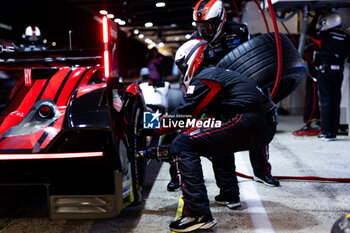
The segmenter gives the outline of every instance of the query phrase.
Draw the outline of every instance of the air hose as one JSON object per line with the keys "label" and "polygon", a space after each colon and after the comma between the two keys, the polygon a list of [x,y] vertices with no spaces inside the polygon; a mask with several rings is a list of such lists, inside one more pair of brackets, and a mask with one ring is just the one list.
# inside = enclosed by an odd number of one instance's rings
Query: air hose
{"label": "air hose", "polygon": [[234,8],[235,8],[236,13],[238,20],[238,21],[241,25],[242,21],[239,14],[238,7],[236,1],[237,0],[232,0]]}
{"label": "air hose", "polygon": [[273,27],[274,27],[275,35],[277,50],[278,62],[278,66],[275,84],[271,93],[271,98],[274,99],[272,98],[276,95],[279,85],[282,74],[282,51],[280,38],[276,18],[273,7],[271,1],[272,0],[267,0],[268,5],[270,14],[272,19]]}
{"label": "air hose", "polygon": [[[274,176],[275,178],[280,179],[285,179],[302,180],[320,181],[325,181],[343,183],[350,183],[350,178],[330,178],[314,176]],[[236,175],[240,177],[249,179],[253,179],[253,177],[237,172],[236,171]]]}
{"label": "air hose", "polygon": [[266,17],[260,5],[257,0],[253,0],[257,6],[263,18],[265,25],[267,33],[268,33],[270,32],[269,27],[267,22]]}

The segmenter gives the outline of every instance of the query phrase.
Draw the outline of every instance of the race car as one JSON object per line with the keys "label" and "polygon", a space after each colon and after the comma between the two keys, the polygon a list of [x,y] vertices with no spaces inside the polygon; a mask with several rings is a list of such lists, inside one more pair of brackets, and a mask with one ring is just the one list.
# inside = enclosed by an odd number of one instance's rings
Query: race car
{"label": "race car", "polygon": [[142,199],[142,191],[145,178],[146,153],[138,153],[145,150],[145,137],[139,135],[145,105],[139,84],[119,82],[119,77],[113,74],[110,65],[114,62],[110,55],[110,48],[108,38],[111,30],[105,17],[103,23],[105,44],[102,50],[39,51],[31,52],[2,52],[0,58],[0,184],[11,185],[46,185],[51,219],[109,218],[118,215],[125,206],[139,203]]}

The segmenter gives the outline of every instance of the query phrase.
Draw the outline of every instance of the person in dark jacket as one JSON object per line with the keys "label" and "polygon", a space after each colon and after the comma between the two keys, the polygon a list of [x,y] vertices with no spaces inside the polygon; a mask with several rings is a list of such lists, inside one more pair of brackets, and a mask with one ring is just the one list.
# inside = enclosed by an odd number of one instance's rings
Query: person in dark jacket
{"label": "person in dark jacket", "polygon": [[[200,0],[196,5],[194,9],[193,16],[195,22],[198,30],[192,35],[191,39],[197,38],[204,39],[209,42],[209,45],[204,53],[205,63],[216,65],[225,55],[238,46],[249,39],[249,34],[247,26],[243,24],[239,24],[235,22],[226,20],[226,14],[222,0]],[[268,186],[279,186],[280,184],[278,180],[271,175],[271,165],[269,161],[269,146],[267,145],[260,148],[249,151],[250,159],[254,174],[254,180],[262,183]],[[167,187],[167,191],[175,191],[179,189],[180,185],[176,168],[175,163],[171,163],[170,170],[171,181],[169,183]],[[225,204],[226,202],[220,194],[215,200],[220,204]],[[236,207],[240,206],[238,199]]]}
{"label": "person in dark jacket", "polygon": [[[341,16],[336,12],[330,12],[325,14],[320,18],[318,27],[315,28],[313,36],[321,40],[321,46],[319,52],[319,61],[320,65],[319,68],[318,85],[320,102],[321,118],[321,133],[318,137],[323,140],[332,141],[336,140],[336,136],[338,131],[340,114],[341,88],[343,79],[344,63],[345,59],[349,56],[350,48],[350,37],[340,29],[342,22]],[[317,33],[316,28],[320,31]]]}
{"label": "person in dark jacket", "polygon": [[[179,107],[162,121],[168,122],[178,120],[191,121],[180,117],[190,115],[192,119],[197,119],[201,121],[177,136],[172,142],[170,154],[178,157],[178,164],[181,176],[181,185],[184,203],[182,217],[178,220],[171,223],[169,227],[172,231],[187,232],[199,229],[208,229],[215,225],[216,221],[211,214],[200,162],[200,156],[212,157],[213,166],[219,168],[215,173],[224,179],[224,183],[217,182],[222,194],[226,200],[230,200],[239,194],[233,154],[238,151],[258,149],[269,143],[275,134],[276,126],[274,121],[276,108],[273,103],[254,82],[241,74],[233,71],[206,65],[204,61],[204,53],[207,43],[198,39],[188,41],[179,48],[175,56],[176,63],[184,77],[183,82],[188,91]],[[154,131],[160,135],[175,129],[162,128]],[[206,127],[204,122],[212,120],[216,123]],[[212,118],[198,119],[204,113]]]}

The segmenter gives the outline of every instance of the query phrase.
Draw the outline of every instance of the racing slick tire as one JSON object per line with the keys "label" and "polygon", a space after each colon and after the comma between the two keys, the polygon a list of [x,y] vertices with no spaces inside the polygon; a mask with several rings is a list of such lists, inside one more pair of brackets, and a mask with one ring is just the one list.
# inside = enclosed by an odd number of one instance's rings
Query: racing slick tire
{"label": "racing slick tire", "polygon": [[132,205],[136,205],[142,203],[142,195],[144,187],[145,181],[146,159],[144,155],[146,153],[139,153],[139,151],[143,151],[145,147],[146,143],[145,137],[139,135],[140,128],[142,127],[142,122],[143,112],[140,106],[139,101],[136,101],[133,107],[130,127],[128,127],[129,154],[129,161],[131,162],[132,180],[132,186],[134,198]]}
{"label": "racing slick tire", "polygon": [[[278,62],[276,42],[274,33],[266,33],[253,38],[241,44],[226,55],[217,65],[217,67],[233,70],[245,75],[249,78],[253,80],[267,93],[273,89],[275,83],[275,79],[277,74]],[[289,95],[300,85],[307,75],[308,69],[301,55],[286,35],[280,33],[283,61],[282,75],[279,86],[276,94],[272,100],[277,103]]]}

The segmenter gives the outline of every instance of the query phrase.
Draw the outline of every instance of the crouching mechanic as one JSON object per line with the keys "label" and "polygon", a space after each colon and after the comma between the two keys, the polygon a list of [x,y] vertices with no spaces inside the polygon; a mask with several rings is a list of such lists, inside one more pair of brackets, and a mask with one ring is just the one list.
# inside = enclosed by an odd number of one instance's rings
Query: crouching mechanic
{"label": "crouching mechanic", "polygon": [[[200,160],[200,156],[213,157],[213,167],[217,167],[216,171],[217,184],[220,189],[220,193],[228,201],[240,196],[235,169],[233,152],[260,148],[269,143],[272,139],[276,130],[274,119],[275,106],[263,92],[256,86],[255,82],[236,72],[220,68],[207,66],[203,61],[203,52],[208,43],[199,39],[193,39],[182,45],[178,50],[175,57],[176,63],[183,76],[183,82],[187,89],[184,99],[178,108],[169,115],[178,116],[191,115],[194,119],[204,113],[220,121],[221,124],[214,127],[191,128],[179,135],[173,140],[170,151],[171,156],[178,156],[184,204],[182,216],[179,220],[172,222],[169,226],[171,230],[179,232],[187,232],[199,229],[209,229],[217,223],[211,214],[206,188],[204,182]],[[154,132],[159,135],[166,133],[170,129],[161,127]]]}
{"label": "crouching mechanic", "polygon": [[[209,42],[208,46],[205,52],[205,62],[215,65],[226,55],[232,50],[249,39],[249,34],[247,26],[243,24],[239,24],[232,21],[226,20],[226,12],[224,6],[223,1],[219,0],[199,0],[194,9],[193,14],[193,19],[197,27],[197,31],[192,35],[191,39],[203,39]],[[261,182],[266,185],[272,187],[279,186],[280,182],[271,173],[272,167],[269,161],[269,145],[264,145],[263,147],[255,149],[249,151],[249,155],[254,174],[254,180]],[[179,183],[175,163],[171,163],[170,170],[171,180],[167,187],[168,191],[175,191],[179,187]],[[222,200],[222,196],[218,196],[216,200],[220,205]]]}

